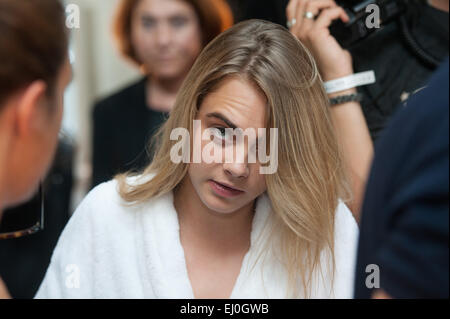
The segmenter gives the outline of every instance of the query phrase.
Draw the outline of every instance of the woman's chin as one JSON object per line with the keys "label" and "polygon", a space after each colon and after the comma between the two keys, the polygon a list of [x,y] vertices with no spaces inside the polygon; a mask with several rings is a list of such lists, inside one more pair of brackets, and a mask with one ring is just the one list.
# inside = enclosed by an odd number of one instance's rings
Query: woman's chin
{"label": "woman's chin", "polygon": [[159,78],[166,79],[172,79],[180,77],[183,73],[179,68],[162,68],[164,69],[159,69],[154,71],[152,74]]}
{"label": "woman's chin", "polygon": [[207,194],[202,200],[203,204],[209,209],[215,213],[220,214],[231,214],[237,211],[239,208],[236,204],[231,201],[229,201],[214,194]]}

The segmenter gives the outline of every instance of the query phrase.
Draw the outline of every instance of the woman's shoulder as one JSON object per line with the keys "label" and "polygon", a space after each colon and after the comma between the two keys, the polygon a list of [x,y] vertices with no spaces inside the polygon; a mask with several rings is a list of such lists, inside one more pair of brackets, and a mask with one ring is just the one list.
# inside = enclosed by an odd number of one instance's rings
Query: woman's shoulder
{"label": "woman's shoulder", "polygon": [[352,213],[345,203],[341,201],[338,206],[335,219],[335,253],[337,273],[341,278],[339,280],[341,288],[346,291],[345,295],[351,298],[352,285],[354,276],[357,250],[359,235],[359,227]]}
{"label": "woman's shoulder", "polygon": [[[118,183],[115,179],[101,184],[90,191],[82,201],[74,213],[73,218],[87,217],[94,222],[98,220],[104,222],[110,222],[114,216],[117,216],[131,210],[132,206],[128,205],[122,200],[118,191]],[[87,215],[89,216],[82,216]]]}
{"label": "woman's shoulder", "polygon": [[[119,182],[116,178],[112,180],[101,184],[90,191],[78,207],[77,211],[90,211],[99,216],[99,218],[110,217],[122,214],[129,214],[135,211],[140,210],[144,207],[151,206],[153,202],[152,200],[139,204],[135,204],[127,202],[121,197],[119,189]],[[154,175],[149,174],[144,176],[140,175],[127,177],[125,181],[128,186],[135,186],[147,182],[152,179]]]}
{"label": "woman's shoulder", "polygon": [[335,219],[335,228],[351,229],[354,231],[358,231],[358,226],[353,214],[352,213],[347,205],[341,200],[340,199],[336,210]]}
{"label": "woman's shoulder", "polygon": [[88,192],[81,205],[86,205],[90,206],[94,205],[102,205],[102,201],[106,199],[115,199],[112,203],[116,202],[118,198],[119,193],[118,192],[118,182],[114,179],[107,182],[102,183],[98,185]]}
{"label": "woman's shoulder", "polygon": [[94,239],[107,245],[117,241],[117,237],[125,240],[134,234],[140,213],[144,212],[149,213],[156,209],[155,203],[151,200],[141,204],[135,204],[129,203],[122,199],[119,192],[119,182],[115,179],[108,182],[100,184],[89,192],[79,205],[71,217],[61,237],[61,242],[59,245],[63,247],[69,242],[75,242],[74,238],[84,238],[86,242]]}
{"label": "woman's shoulder", "polygon": [[359,233],[359,228],[357,223],[352,213],[348,207],[344,202],[340,200],[337,207],[335,215],[335,242],[341,246],[352,245],[352,246],[356,245],[358,239]]}
{"label": "woman's shoulder", "polygon": [[[118,193],[118,184],[115,179],[106,183],[101,184],[89,192],[70,219],[59,239],[51,258],[51,262],[37,296],[39,298],[86,298],[86,296],[117,296],[118,291],[110,291],[109,283],[122,277],[116,275],[121,274],[129,270],[137,254],[136,241],[136,231],[138,223],[136,206],[126,205]],[[66,283],[69,270],[74,271],[78,276],[80,284],[79,289],[69,289]]]}
{"label": "woman's shoulder", "polygon": [[343,201],[339,201],[336,211],[335,218],[335,232],[334,251],[335,269],[333,291],[333,296],[336,298],[342,298],[347,299],[353,297],[353,288],[357,248],[359,233],[358,226],[350,210]]}

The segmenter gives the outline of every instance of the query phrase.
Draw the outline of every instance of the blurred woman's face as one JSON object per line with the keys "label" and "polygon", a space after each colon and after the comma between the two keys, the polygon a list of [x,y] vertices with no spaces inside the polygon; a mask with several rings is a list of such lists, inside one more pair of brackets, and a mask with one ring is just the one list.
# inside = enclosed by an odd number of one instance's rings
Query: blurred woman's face
{"label": "blurred woman's face", "polygon": [[203,45],[202,36],[199,19],[193,7],[185,1],[179,0],[140,0],[133,14],[132,21],[132,29],[131,34],[133,47],[138,58],[152,76],[166,79],[175,78],[186,75],[202,50]]}

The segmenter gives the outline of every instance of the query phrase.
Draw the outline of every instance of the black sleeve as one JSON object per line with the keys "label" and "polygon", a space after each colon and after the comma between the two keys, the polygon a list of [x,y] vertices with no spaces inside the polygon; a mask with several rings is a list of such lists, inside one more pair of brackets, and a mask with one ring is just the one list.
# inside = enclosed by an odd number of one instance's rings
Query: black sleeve
{"label": "black sleeve", "polygon": [[111,134],[112,136],[111,124],[112,118],[108,114],[107,104],[99,103],[94,106],[92,119],[93,121],[92,158],[92,188],[111,179],[114,173],[113,162],[113,148]]}
{"label": "black sleeve", "polygon": [[[411,169],[416,173],[409,178],[405,178],[394,192],[391,199],[386,204],[394,213],[388,221],[386,238],[375,256],[375,262],[379,265],[381,274],[381,288],[391,296],[398,298],[419,298],[448,297],[449,289],[449,265],[448,261],[449,212],[448,190],[449,162],[448,144],[443,144],[433,149],[424,149],[427,153],[417,152],[423,154]],[[445,131],[441,127],[437,129],[436,134],[448,134],[448,124]]]}

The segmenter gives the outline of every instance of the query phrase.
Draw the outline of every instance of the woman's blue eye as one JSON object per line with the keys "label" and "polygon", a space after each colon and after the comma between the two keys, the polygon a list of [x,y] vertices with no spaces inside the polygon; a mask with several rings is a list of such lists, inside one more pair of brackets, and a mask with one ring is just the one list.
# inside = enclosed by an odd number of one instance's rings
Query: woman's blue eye
{"label": "woman's blue eye", "polygon": [[171,22],[172,26],[177,27],[177,28],[182,27],[187,23],[187,19],[183,18],[175,18],[171,20]]}
{"label": "woman's blue eye", "polygon": [[149,28],[154,27],[156,23],[154,19],[144,18],[142,20],[142,24],[145,28]]}
{"label": "woman's blue eye", "polygon": [[225,140],[227,137],[227,133],[226,128],[222,127],[214,127],[213,130],[213,134],[219,138],[220,139]]}
{"label": "woman's blue eye", "polygon": [[223,137],[224,136],[226,135],[226,131],[225,128],[217,128]]}

